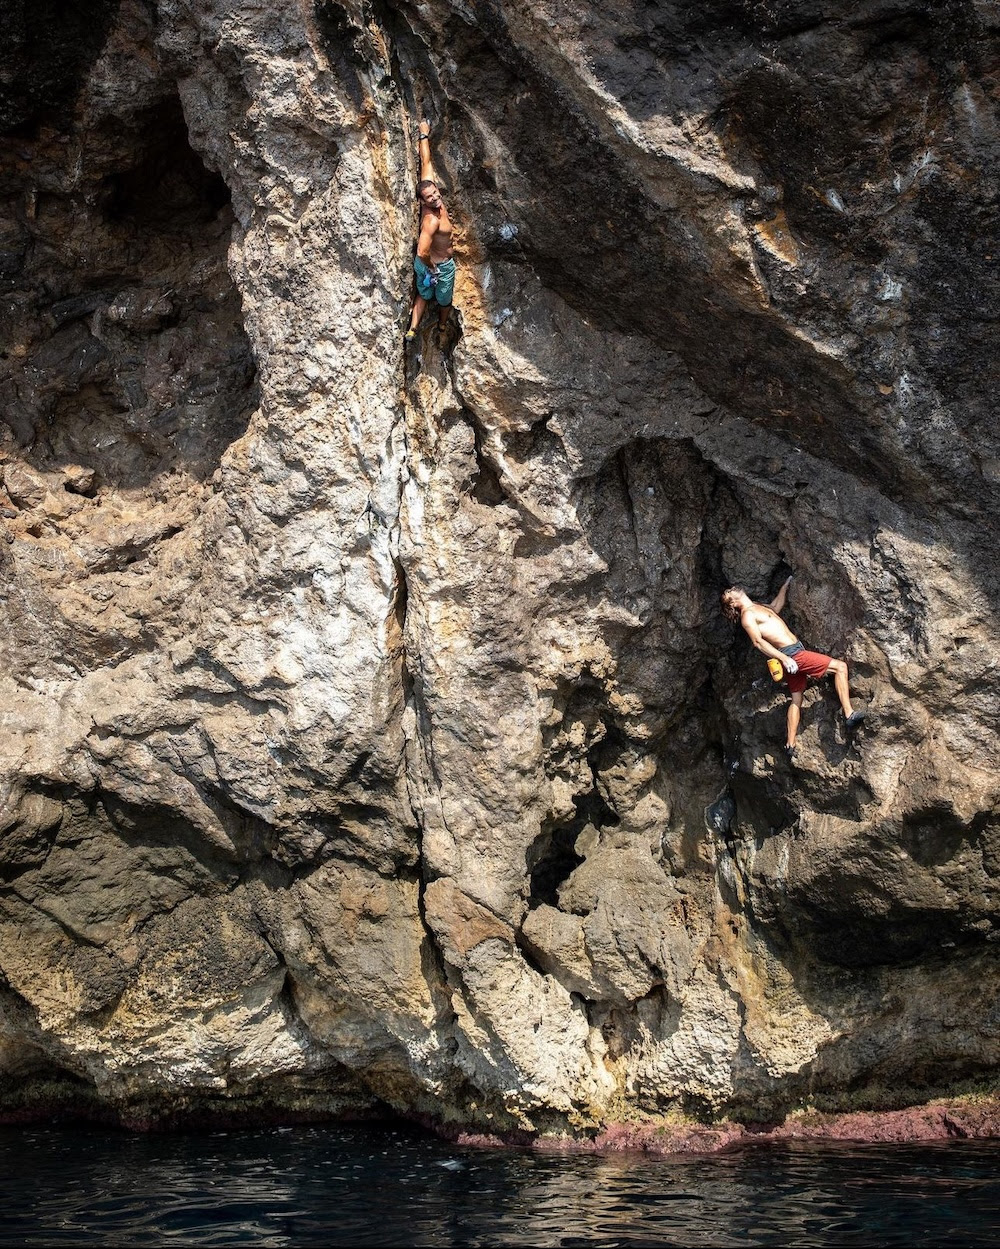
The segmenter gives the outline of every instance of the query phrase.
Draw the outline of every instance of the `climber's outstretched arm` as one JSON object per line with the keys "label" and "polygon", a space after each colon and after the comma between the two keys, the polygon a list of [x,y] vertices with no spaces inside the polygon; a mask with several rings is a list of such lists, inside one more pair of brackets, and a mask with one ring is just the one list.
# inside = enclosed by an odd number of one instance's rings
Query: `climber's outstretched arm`
{"label": "climber's outstretched arm", "polygon": [[777,595],[770,605],[772,610],[780,614],[786,604],[787,592],[792,580],[792,576],[789,576],[779,590]]}
{"label": "climber's outstretched arm", "polygon": [[436,181],[436,176],[433,165],[429,140],[430,136],[430,124],[428,118],[422,118],[419,125],[418,151],[420,162],[420,173],[418,178],[422,181],[427,180]]}

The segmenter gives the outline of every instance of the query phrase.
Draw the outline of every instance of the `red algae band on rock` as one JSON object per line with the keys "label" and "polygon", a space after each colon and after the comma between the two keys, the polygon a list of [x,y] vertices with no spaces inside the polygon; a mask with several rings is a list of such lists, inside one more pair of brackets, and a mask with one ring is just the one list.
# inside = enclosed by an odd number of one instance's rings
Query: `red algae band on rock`
{"label": "red algae band on rock", "polygon": [[554,1153],[587,1153],[708,1154],[760,1143],[795,1140],[852,1142],[862,1144],[915,1142],[1000,1137],[1000,1098],[980,1097],[970,1101],[937,1101],[905,1109],[827,1114],[814,1111],[796,1112],[777,1124],[746,1124],[730,1122],[715,1124],[609,1124],[592,1136],[555,1135],[530,1138],[518,1133],[505,1135],[459,1132],[452,1137],[458,1144],[482,1148],[525,1148]]}

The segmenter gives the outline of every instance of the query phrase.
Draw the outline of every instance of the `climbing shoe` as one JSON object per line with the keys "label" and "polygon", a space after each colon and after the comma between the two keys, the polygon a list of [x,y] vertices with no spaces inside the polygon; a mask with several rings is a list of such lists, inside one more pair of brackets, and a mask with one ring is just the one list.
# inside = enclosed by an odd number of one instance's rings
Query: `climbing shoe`
{"label": "climbing shoe", "polygon": [[417,332],[415,329],[408,329],[404,335],[404,344],[409,345],[415,340]]}
{"label": "climbing shoe", "polygon": [[785,745],[783,748],[783,752],[789,763],[794,763],[796,758],[796,747],[794,746]]}
{"label": "climbing shoe", "polygon": [[862,711],[856,711],[846,718],[845,725],[847,733],[851,733],[861,726],[866,717],[866,713]]}

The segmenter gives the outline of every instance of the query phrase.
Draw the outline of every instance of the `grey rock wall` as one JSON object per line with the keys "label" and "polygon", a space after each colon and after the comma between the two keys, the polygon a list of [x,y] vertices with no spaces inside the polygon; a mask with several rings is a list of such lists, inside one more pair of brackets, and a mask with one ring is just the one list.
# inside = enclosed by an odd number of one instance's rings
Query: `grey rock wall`
{"label": "grey rock wall", "polygon": [[[94,2],[80,38],[19,10],[3,74],[0,578],[0,1067],[7,1108],[74,1096],[135,1121],[220,1105],[362,1114],[383,1107],[478,1131],[585,1132],[603,1124],[725,1114],[770,1119],[811,1100],[829,1107],[907,1102],[990,1077],[1000,1050],[995,988],[1000,850],[997,779],[995,317],[997,27],[987,4],[812,4],[362,3],[259,6],[199,0]],[[797,766],[782,759],[784,705],[759,658],[718,614],[718,591],[734,580],[769,596],[792,569],[791,623],[812,646],[846,657],[869,727],[848,743],[829,690],[809,693]],[[456,334],[442,351],[429,323],[404,356],[415,226],[415,121],[429,112],[445,196],[460,227]]]}

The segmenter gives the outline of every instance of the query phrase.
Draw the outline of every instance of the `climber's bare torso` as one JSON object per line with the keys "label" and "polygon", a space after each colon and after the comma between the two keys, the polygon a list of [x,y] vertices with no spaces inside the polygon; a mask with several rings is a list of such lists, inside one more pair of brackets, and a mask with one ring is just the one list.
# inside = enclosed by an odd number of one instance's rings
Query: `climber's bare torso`
{"label": "climber's bare torso", "polygon": [[762,604],[753,603],[741,613],[741,622],[746,629],[748,621],[756,627],[764,641],[779,649],[796,644],[798,640],[775,610]]}
{"label": "climber's bare torso", "polygon": [[438,264],[452,257],[454,250],[452,240],[453,227],[446,208],[435,188],[433,192],[427,192],[437,201],[434,205],[426,198],[421,205],[421,218],[420,239],[418,245],[418,254],[430,264]]}

